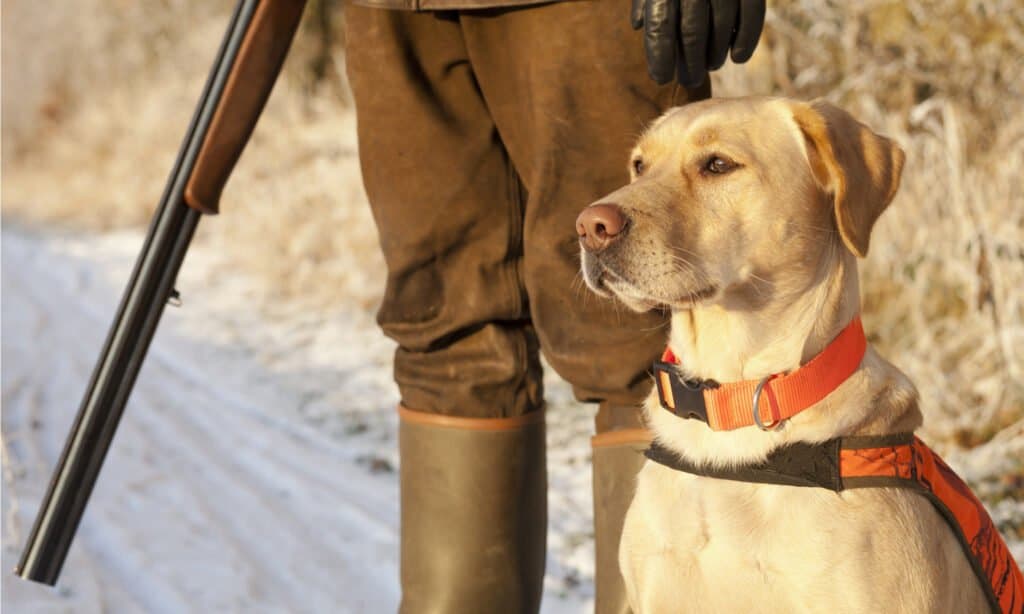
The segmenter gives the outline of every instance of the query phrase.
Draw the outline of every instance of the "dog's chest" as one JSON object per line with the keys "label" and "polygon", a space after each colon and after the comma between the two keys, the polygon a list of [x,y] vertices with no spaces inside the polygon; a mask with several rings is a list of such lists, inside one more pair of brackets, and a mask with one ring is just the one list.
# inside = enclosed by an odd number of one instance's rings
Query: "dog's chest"
{"label": "dog's chest", "polygon": [[[772,604],[772,611],[806,611],[806,604],[855,603],[857,591],[870,591],[870,586],[854,586],[852,566],[861,565],[872,533],[863,516],[852,513],[849,498],[823,489],[768,486],[696,477],[649,463],[640,475],[636,499],[624,535],[624,556],[630,557],[638,592],[658,600],[666,598],[665,586],[676,586],[689,597],[688,603],[702,605],[696,611],[765,611],[766,604]],[[646,611],[671,611],[672,604],[662,603]],[[835,587],[842,587],[847,596],[838,594]]]}
{"label": "dog's chest", "polygon": [[734,575],[740,570],[758,574],[769,580],[774,570],[791,566],[792,552],[798,551],[810,554],[825,551],[835,547],[832,532],[823,521],[828,514],[825,510],[834,507],[835,494],[826,490],[775,487],[699,477],[674,472],[672,476],[679,483],[674,504],[652,512],[661,517],[653,524],[662,527],[664,539],[678,552],[690,553],[704,574],[711,577]]}

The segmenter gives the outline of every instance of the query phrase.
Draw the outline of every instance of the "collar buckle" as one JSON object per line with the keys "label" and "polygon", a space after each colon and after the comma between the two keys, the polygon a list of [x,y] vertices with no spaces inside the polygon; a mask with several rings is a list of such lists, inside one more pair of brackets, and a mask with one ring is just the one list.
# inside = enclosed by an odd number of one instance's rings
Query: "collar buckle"
{"label": "collar buckle", "polygon": [[660,404],[663,408],[684,419],[696,419],[708,424],[708,415],[706,402],[703,391],[707,389],[718,388],[718,383],[711,380],[688,380],[681,377],[676,370],[676,365],[667,362],[657,361],[653,366]]}

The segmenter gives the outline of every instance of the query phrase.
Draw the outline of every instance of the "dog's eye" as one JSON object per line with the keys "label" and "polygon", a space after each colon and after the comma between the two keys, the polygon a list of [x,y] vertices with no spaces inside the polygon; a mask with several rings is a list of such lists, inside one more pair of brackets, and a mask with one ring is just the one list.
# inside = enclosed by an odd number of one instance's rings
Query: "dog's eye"
{"label": "dog's eye", "polygon": [[632,162],[632,167],[634,172],[636,176],[640,176],[644,172],[645,168],[644,162],[642,158],[635,158]]}
{"label": "dog's eye", "polygon": [[704,170],[713,174],[724,174],[737,168],[737,164],[724,158],[717,156],[713,156],[708,159],[704,165]]}

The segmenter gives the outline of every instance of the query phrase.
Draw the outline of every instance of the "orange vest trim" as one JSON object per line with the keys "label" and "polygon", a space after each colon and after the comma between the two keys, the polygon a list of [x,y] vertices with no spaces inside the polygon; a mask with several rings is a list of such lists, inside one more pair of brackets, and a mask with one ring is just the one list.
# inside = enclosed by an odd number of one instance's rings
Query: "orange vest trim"
{"label": "orange vest trim", "polygon": [[963,480],[952,471],[940,457],[919,439],[908,433],[883,436],[837,438],[816,444],[796,443],[776,450],[764,462],[753,465],[729,468],[717,468],[693,463],[655,442],[645,453],[649,459],[674,469],[709,478],[801,487],[821,487],[838,492],[849,489],[873,487],[894,487],[910,489],[923,495],[929,500],[954,532],[978,579],[995,614],[1024,614],[1024,576],[984,507]]}
{"label": "orange vest trim", "polygon": [[844,488],[855,488],[876,485],[904,486],[900,482],[910,482],[930,500],[954,531],[977,576],[984,585],[994,612],[1024,614],[1024,576],[983,505],[967,485],[940,457],[917,437],[911,443],[899,446],[852,448],[843,445],[840,451],[840,469]]}

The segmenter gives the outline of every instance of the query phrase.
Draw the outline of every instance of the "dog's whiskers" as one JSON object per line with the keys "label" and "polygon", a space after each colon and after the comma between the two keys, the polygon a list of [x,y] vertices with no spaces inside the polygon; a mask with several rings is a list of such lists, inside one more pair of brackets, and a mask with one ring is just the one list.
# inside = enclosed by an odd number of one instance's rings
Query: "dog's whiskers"
{"label": "dog's whiskers", "polygon": [[672,251],[681,252],[692,256],[699,257],[697,253],[682,247],[678,246],[671,245],[667,247]]}

